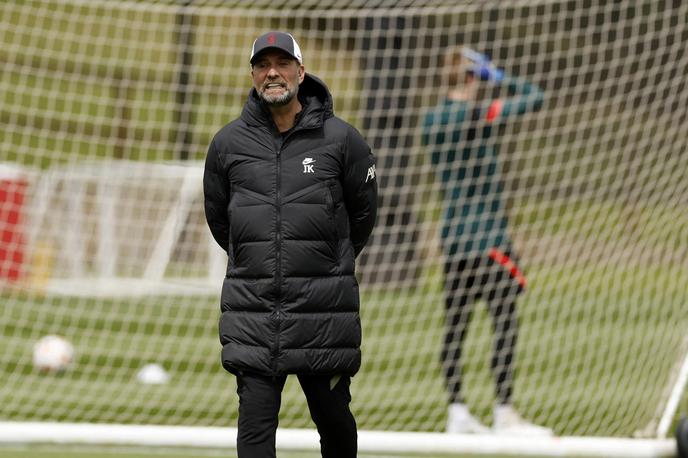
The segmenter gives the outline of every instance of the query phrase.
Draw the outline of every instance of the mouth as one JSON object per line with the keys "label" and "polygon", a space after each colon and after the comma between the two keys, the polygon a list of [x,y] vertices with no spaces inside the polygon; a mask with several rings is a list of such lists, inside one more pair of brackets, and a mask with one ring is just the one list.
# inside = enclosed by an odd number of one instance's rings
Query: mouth
{"label": "mouth", "polygon": [[267,91],[279,89],[283,89],[284,87],[284,85],[280,83],[269,83],[265,85],[264,86],[264,90]]}

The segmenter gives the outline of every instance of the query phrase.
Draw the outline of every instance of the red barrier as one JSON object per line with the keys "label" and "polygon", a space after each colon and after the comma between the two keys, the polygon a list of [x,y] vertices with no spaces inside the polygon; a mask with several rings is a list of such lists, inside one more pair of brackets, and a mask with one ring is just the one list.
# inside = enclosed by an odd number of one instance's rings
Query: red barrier
{"label": "red barrier", "polygon": [[16,281],[22,276],[22,268],[25,258],[26,241],[23,232],[22,222],[23,208],[27,184],[27,178],[20,168],[0,164],[0,281],[5,280]]}

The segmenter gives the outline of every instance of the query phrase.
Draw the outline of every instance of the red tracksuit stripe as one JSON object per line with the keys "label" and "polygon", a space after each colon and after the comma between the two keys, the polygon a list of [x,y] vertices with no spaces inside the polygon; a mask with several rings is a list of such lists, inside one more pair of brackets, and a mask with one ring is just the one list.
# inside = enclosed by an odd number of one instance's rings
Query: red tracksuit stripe
{"label": "red tracksuit stripe", "polygon": [[499,264],[502,265],[519,284],[521,287],[526,288],[527,281],[524,275],[515,263],[511,259],[510,257],[503,252],[495,248],[491,248],[489,252],[489,257]]}
{"label": "red tracksuit stripe", "polygon": [[487,121],[491,122],[499,117],[503,109],[503,104],[502,100],[497,99],[491,103],[488,109],[486,117]]}

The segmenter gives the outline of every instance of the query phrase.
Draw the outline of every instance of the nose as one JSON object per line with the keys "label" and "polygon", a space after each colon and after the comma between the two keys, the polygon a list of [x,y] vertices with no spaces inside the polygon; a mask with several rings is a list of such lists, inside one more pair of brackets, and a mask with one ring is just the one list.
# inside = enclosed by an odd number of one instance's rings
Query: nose
{"label": "nose", "polygon": [[279,76],[279,74],[275,68],[274,67],[270,67],[268,71],[267,76],[268,78],[273,79]]}

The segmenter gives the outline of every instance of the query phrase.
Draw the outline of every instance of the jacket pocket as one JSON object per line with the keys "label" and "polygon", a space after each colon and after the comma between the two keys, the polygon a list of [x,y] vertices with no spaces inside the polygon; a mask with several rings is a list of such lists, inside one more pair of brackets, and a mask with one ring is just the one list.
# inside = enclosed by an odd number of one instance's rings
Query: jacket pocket
{"label": "jacket pocket", "polygon": [[338,223],[337,218],[337,203],[335,199],[334,194],[333,184],[329,183],[325,189],[325,197],[327,213],[329,222],[330,232],[331,236],[334,241],[338,241],[340,237],[340,232]]}
{"label": "jacket pocket", "polygon": [[228,258],[227,269],[226,273],[229,274],[231,269],[235,266],[235,258],[234,254],[235,252],[233,232],[232,217],[231,202],[227,209],[228,225],[228,247],[227,252]]}
{"label": "jacket pocket", "polygon": [[325,189],[326,190],[325,195],[326,206],[329,219],[333,222],[335,221],[335,207],[333,194],[331,185],[327,185]]}

